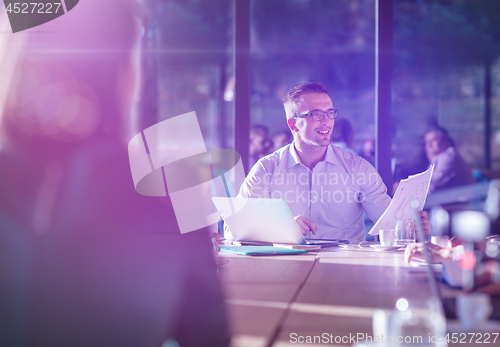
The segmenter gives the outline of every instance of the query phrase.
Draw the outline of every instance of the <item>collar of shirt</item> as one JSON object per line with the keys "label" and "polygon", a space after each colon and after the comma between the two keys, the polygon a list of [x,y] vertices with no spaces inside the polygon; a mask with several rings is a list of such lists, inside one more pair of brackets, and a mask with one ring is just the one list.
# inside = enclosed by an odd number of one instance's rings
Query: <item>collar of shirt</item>
{"label": "collar of shirt", "polygon": [[[302,164],[294,146],[294,142],[292,142],[289,146],[289,156],[288,165],[287,169],[288,169],[298,164]],[[333,147],[330,143],[330,145],[328,145],[324,161],[328,162],[334,165],[338,165],[339,161],[336,155]]]}

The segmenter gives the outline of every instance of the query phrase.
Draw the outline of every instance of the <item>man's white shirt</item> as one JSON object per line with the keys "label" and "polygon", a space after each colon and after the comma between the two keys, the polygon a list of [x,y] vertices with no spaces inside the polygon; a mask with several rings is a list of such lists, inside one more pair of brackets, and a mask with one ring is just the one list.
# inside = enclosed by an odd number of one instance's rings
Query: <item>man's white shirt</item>
{"label": "man's white shirt", "polygon": [[354,154],[332,145],[328,146],[324,160],[318,163],[312,170],[302,164],[292,143],[259,160],[252,168],[241,187],[238,196],[248,198],[281,198],[287,202],[294,216],[302,215],[312,220],[319,229],[316,236],[310,232],[305,238],[324,238],[347,239],[352,243],[362,241],[366,238],[363,217],[363,209],[371,220],[375,222],[387,208],[391,200],[387,193],[387,189],[377,171],[364,159]]}

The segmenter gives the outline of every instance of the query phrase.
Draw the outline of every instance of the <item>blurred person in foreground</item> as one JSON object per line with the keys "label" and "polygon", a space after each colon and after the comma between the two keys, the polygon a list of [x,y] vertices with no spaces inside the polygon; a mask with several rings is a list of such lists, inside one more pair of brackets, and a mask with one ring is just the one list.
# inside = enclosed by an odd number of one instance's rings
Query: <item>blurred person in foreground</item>
{"label": "blurred person in foreground", "polygon": [[[449,240],[436,238],[436,244],[429,241],[416,243],[408,245],[405,250],[404,258],[407,264],[413,260],[426,262],[423,245],[427,245],[430,262],[434,264],[443,264],[443,278],[446,282],[455,287],[463,286],[466,282],[466,290],[474,289],[500,298],[500,182],[492,181],[489,185],[482,212],[478,211],[467,216],[467,222],[470,226],[464,226],[469,232],[463,233],[457,229],[464,225],[462,220],[459,225],[453,221],[453,214],[465,212],[452,210],[451,214],[447,211],[443,213],[436,211],[436,223],[437,229],[441,229],[441,234],[461,234],[463,237],[455,236]],[[468,275],[465,282],[463,276],[463,269],[474,271],[474,280],[472,284]],[[488,227],[483,221],[486,216],[489,220]],[[437,217],[439,212],[441,216]]]}
{"label": "blurred person in foreground", "polygon": [[336,146],[341,148],[354,154],[357,154],[355,150],[352,148],[352,144],[354,137],[354,132],[351,124],[349,120],[345,119],[339,119],[335,121],[335,126],[332,131],[331,138],[332,143]]}
{"label": "blurred person in foreground", "polygon": [[[283,99],[287,122],[294,139],[292,143],[259,160],[250,171],[240,189],[238,197],[251,198],[281,198],[287,202],[303,234],[307,237],[345,239],[351,242],[359,242],[365,240],[365,231],[363,217],[363,210],[374,222],[380,217],[391,201],[387,193],[387,189],[378,173],[367,161],[352,153],[330,144],[330,137],[338,114],[324,85],[320,83],[303,83],[292,88]],[[426,216],[426,212],[421,212],[422,221],[427,234],[430,233],[429,221]]]}
{"label": "blurred person in foreground", "polygon": [[[432,264],[444,264],[448,267],[448,271],[461,271],[458,265],[465,256],[465,249],[460,238],[455,237],[449,240],[446,247],[442,247],[427,241],[425,243],[428,247],[430,259]],[[496,296],[500,296],[500,283],[495,278],[495,273],[488,271],[494,269],[498,270],[498,265],[495,267],[481,267],[475,271],[475,275],[474,284],[477,291]],[[419,242],[406,246],[404,257],[406,264],[413,260],[425,261],[424,250],[424,244]],[[492,235],[477,243],[477,251],[484,255],[487,247],[493,247],[500,248],[500,235]]]}
{"label": "blurred person in foreground", "polygon": [[170,198],[142,196],[135,192],[127,154],[127,143],[134,133],[130,128],[138,80],[139,18],[134,14],[135,4],[129,1],[109,0],[82,0],[71,12],[43,25],[44,34],[31,29],[21,34],[0,35],[0,68],[0,127],[2,143],[0,157],[0,304],[0,346],[94,347],[105,346],[156,347],[173,338],[182,346],[228,346],[225,314],[209,237],[205,230],[180,235]]}
{"label": "blurred person in foreground", "polygon": [[435,165],[429,188],[429,193],[462,185],[473,184],[475,180],[468,165],[460,155],[456,149],[452,140],[445,129],[440,127],[433,127],[425,133],[424,137],[425,149],[427,157],[431,165]]}
{"label": "blurred person in foreground", "polygon": [[266,126],[259,124],[253,125],[250,130],[249,147],[249,168],[251,168],[258,160],[271,152],[273,146],[272,141],[269,137],[269,130]]}

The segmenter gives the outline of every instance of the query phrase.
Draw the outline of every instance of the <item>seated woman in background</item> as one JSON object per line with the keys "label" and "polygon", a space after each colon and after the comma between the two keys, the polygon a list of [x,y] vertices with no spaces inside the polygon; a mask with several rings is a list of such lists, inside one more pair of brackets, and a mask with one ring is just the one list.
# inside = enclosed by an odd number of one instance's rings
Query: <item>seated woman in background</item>
{"label": "seated woman in background", "polygon": [[440,190],[454,187],[462,185],[473,184],[475,181],[470,168],[455,148],[453,140],[449,136],[447,131],[443,128],[435,126],[427,131],[424,136],[425,148],[427,157],[431,165],[435,165],[429,188],[429,193]]}

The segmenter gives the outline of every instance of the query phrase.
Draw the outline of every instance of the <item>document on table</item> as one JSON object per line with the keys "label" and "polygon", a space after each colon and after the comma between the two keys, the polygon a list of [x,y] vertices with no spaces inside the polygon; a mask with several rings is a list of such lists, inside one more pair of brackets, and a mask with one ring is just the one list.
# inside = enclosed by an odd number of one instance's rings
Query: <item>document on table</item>
{"label": "document on table", "polygon": [[298,254],[304,253],[308,252],[306,250],[298,249],[291,249],[278,247],[268,246],[220,246],[220,252],[227,253],[232,253],[236,254],[254,256],[275,255]]}
{"label": "document on table", "polygon": [[403,220],[414,219],[414,214],[411,205],[412,201],[416,200],[418,203],[418,208],[420,212],[423,209],[428,192],[434,166],[433,164],[429,169],[419,174],[410,176],[406,179],[401,181],[397,188],[393,198],[389,206],[372,228],[369,233],[371,235],[379,235],[379,230],[386,229],[394,229],[398,220]]}

